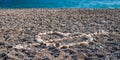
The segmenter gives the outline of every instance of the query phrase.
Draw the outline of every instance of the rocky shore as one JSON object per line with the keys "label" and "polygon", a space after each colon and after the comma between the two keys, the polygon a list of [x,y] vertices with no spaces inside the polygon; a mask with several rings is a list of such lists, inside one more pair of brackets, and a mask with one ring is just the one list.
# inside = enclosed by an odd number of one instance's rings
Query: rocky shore
{"label": "rocky shore", "polygon": [[[120,58],[120,9],[1,9],[0,12],[0,60],[119,60]],[[83,43],[84,41],[85,43],[85,44]]]}

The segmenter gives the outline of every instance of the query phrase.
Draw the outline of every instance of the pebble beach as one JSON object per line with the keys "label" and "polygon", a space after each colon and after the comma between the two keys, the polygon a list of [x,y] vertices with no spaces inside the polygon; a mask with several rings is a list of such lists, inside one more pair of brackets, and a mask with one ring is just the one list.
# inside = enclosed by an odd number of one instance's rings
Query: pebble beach
{"label": "pebble beach", "polygon": [[1,9],[0,12],[0,60],[119,60],[120,58],[120,9]]}

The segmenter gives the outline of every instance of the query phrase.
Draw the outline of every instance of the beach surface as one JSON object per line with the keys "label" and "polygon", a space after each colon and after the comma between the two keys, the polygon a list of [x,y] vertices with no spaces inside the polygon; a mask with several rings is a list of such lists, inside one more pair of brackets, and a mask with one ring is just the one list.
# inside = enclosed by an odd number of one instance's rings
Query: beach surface
{"label": "beach surface", "polygon": [[120,58],[120,9],[1,9],[0,12],[0,60],[119,60]]}

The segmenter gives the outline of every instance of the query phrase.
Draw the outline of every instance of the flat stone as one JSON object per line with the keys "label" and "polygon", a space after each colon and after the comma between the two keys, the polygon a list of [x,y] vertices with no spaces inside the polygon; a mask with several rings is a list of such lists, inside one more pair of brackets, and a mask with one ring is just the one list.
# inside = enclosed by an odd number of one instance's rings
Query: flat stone
{"label": "flat stone", "polygon": [[4,42],[0,42],[0,46],[2,45],[6,45],[5,44]]}

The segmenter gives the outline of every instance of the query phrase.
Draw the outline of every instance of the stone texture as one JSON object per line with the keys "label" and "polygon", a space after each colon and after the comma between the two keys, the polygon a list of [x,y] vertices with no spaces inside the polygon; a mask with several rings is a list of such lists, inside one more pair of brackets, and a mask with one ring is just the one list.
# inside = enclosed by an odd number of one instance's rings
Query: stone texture
{"label": "stone texture", "polygon": [[[103,60],[116,59],[116,60],[120,59],[120,16],[120,9],[12,9],[2,10],[1,8],[0,13],[0,60],[5,60],[9,59],[14,60],[55,60],[97,60]],[[50,48],[52,47],[47,46],[44,44],[40,43],[35,40],[35,34],[36,36],[39,32],[56,31],[67,33],[79,32],[84,33],[92,33],[100,30],[104,30],[109,32],[109,35],[99,35],[93,36],[95,42],[91,44],[88,46],[76,46],[69,48],[65,48],[61,49],[57,48],[58,44],[57,45],[57,46],[51,49]],[[43,38],[47,40],[54,38],[62,38],[62,36],[55,34],[53,35],[49,35]],[[13,47],[20,44],[21,45],[26,45],[27,48],[17,49]],[[41,45],[35,46],[31,46],[30,44],[33,43],[37,43]],[[69,53],[67,53],[63,51],[67,51]],[[86,38],[82,38],[85,39],[86,41]]]}

